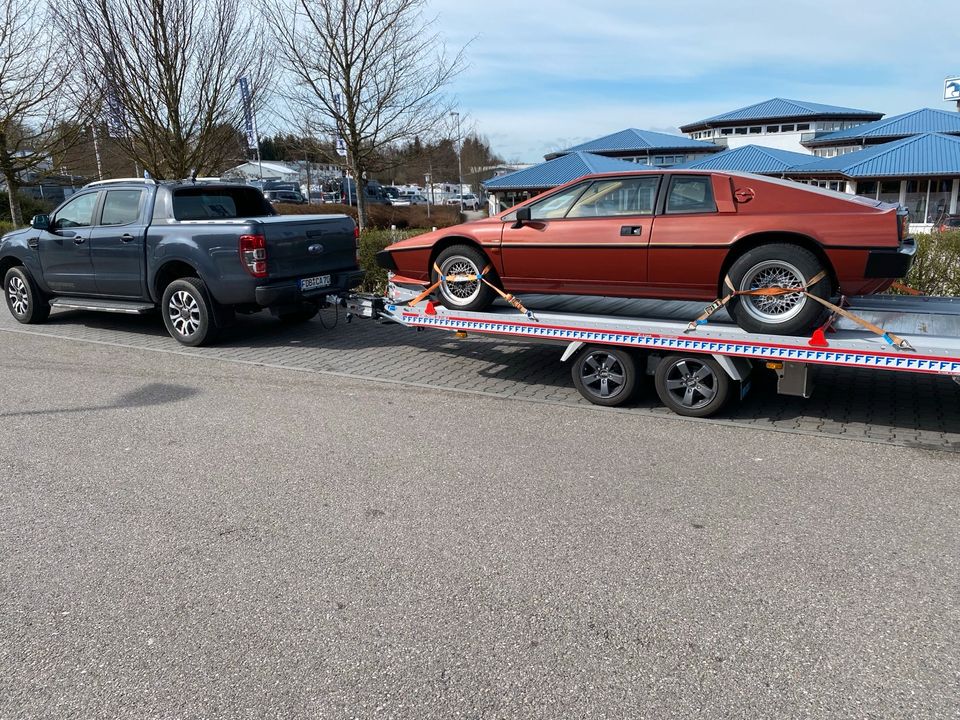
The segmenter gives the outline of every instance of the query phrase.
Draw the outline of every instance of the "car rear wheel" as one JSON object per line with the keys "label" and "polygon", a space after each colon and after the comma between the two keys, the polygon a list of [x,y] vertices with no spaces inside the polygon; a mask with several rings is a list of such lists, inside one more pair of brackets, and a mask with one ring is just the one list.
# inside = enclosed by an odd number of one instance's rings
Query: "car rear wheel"
{"label": "car rear wheel", "polygon": [[[811,280],[826,269],[820,259],[807,249],[794,245],[778,243],[759,246],[743,254],[731,265],[728,275],[734,287],[741,291],[768,288],[797,288],[807,286]],[[804,334],[816,326],[826,311],[821,304],[799,292],[789,294],[762,296],[736,296],[728,303],[728,311],[738,325],[749,332],[789,335]],[[832,284],[829,274],[825,275],[807,290],[822,299],[830,299]],[[724,294],[731,294],[725,285]]]}
{"label": "car rear wheel", "polygon": [[24,267],[18,266],[9,269],[5,274],[3,289],[8,308],[15,319],[22,324],[32,324],[44,322],[48,318],[50,311],[49,303],[37,286],[28,270]]}
{"label": "car rear wheel", "polygon": [[174,280],[165,288],[162,299],[162,312],[165,325],[170,335],[183,345],[194,347],[209,343],[215,338],[217,327],[214,321],[214,301],[210,298],[204,283],[198,278],[187,277]]}
{"label": "car rear wheel", "polygon": [[[450,282],[445,280],[439,285],[439,295],[444,306],[450,309],[469,311],[480,311],[486,309],[494,301],[495,292],[480,280],[463,280]],[[435,262],[443,277],[454,275],[479,275],[488,267],[489,261],[481,251],[469,245],[453,245],[440,252]],[[434,282],[438,279],[436,270],[431,269],[431,275]]]}

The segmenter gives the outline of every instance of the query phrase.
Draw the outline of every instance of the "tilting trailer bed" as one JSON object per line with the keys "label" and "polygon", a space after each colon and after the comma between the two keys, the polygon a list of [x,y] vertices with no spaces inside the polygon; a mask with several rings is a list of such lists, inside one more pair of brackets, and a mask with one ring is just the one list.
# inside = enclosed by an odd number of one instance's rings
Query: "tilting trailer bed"
{"label": "tilting trailer bed", "polygon": [[498,336],[566,345],[560,361],[572,361],[572,380],[583,397],[594,404],[614,406],[629,402],[641,374],[653,375],[659,399],[677,414],[699,417],[714,415],[733,396],[744,396],[749,388],[751,372],[759,365],[777,372],[779,394],[807,397],[812,393],[811,366],[824,365],[949,376],[960,385],[960,298],[934,298],[903,296],[876,296],[852,299],[848,309],[863,318],[903,337],[913,349],[903,349],[843,318],[809,338],[751,334],[730,323],[710,323],[689,331],[689,321],[703,306],[687,303],[587,299],[553,302],[549,311],[532,310],[525,315],[508,306],[483,312],[466,312],[447,309],[428,301],[408,305],[419,289],[390,284],[387,297],[349,296],[344,303],[351,314],[400,324],[410,328],[445,330],[463,337],[473,334]]}

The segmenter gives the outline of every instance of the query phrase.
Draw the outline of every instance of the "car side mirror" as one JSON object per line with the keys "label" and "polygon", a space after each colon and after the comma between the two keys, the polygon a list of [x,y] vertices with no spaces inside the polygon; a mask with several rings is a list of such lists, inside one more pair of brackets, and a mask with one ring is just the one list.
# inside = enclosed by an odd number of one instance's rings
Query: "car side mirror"
{"label": "car side mirror", "polygon": [[30,225],[32,229],[41,230],[48,230],[50,226],[50,215],[40,214],[32,217]]}
{"label": "car side mirror", "polygon": [[524,223],[531,221],[531,211],[529,206],[520,208],[516,212],[516,220],[511,229],[518,229],[523,227]]}

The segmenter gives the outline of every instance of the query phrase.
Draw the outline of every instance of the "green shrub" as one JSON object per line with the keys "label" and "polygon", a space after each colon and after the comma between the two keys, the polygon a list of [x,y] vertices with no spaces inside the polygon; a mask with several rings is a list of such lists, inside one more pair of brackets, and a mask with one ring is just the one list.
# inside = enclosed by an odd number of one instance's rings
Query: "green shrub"
{"label": "green shrub", "polygon": [[[383,205],[375,205],[367,207],[368,228],[388,230],[392,225],[399,229],[439,227],[448,227],[463,222],[458,207],[444,206],[431,206],[429,219],[426,206],[411,206],[399,207]],[[357,212],[355,207],[337,204],[309,205],[298,205],[278,203],[274,206],[281,215],[310,214],[348,214],[356,220]]]}
{"label": "green shrub", "polygon": [[360,291],[381,294],[386,293],[387,277],[387,271],[377,266],[375,257],[378,252],[386,248],[391,243],[430,231],[428,229],[398,230],[394,231],[386,230],[367,229],[361,234],[360,243],[360,267],[366,271],[365,279],[359,288]]}
{"label": "green shrub", "polygon": [[0,221],[0,235],[5,234],[15,229],[15,226],[11,223],[4,221]]}
{"label": "green shrub", "polygon": [[[28,223],[33,216],[39,214],[47,214],[51,212],[53,208],[53,204],[51,202],[39,199],[21,191],[18,195],[20,201],[22,218],[24,218],[24,223]],[[9,199],[5,191],[0,194],[0,222],[10,223],[11,219],[9,204]]]}
{"label": "green shrub", "polygon": [[910,271],[903,282],[910,287],[927,295],[946,296],[960,296],[960,230],[945,233],[923,234],[915,235],[918,245],[917,253]]}

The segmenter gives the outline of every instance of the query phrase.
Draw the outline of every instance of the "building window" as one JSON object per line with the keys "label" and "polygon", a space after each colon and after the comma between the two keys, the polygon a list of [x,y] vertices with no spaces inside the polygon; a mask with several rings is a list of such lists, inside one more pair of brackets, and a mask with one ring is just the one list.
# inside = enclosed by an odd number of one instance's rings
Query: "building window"
{"label": "building window", "polygon": [[762,127],[758,126],[754,126],[749,128],[749,133],[752,134],[760,134],[762,131]]}
{"label": "building window", "polygon": [[795,130],[795,126],[792,124],[788,124],[786,125],[782,125],[781,127],[781,131],[784,132],[792,132]]}
{"label": "building window", "polygon": [[747,133],[747,128],[745,127],[736,127],[738,128],[734,128],[734,133],[740,135],[746,135]]}
{"label": "building window", "polygon": [[720,131],[721,135],[725,135],[724,136],[733,134],[733,129],[731,128],[722,128]]}
{"label": "building window", "polygon": [[804,123],[800,124],[796,124],[796,130],[798,131],[802,131],[809,130],[810,128],[810,124],[808,123]]}
{"label": "building window", "polygon": [[901,181],[897,180],[884,180],[879,183],[879,190],[877,199],[884,202],[893,203],[899,203],[900,197],[900,193]]}
{"label": "building window", "polygon": [[780,129],[780,126],[776,125],[769,125],[771,126],[766,126],[766,132],[769,133],[778,133]]}
{"label": "building window", "polygon": [[876,199],[879,183],[875,181],[859,181],[857,184],[857,189],[856,194],[860,196],[870,197],[871,198]]}

